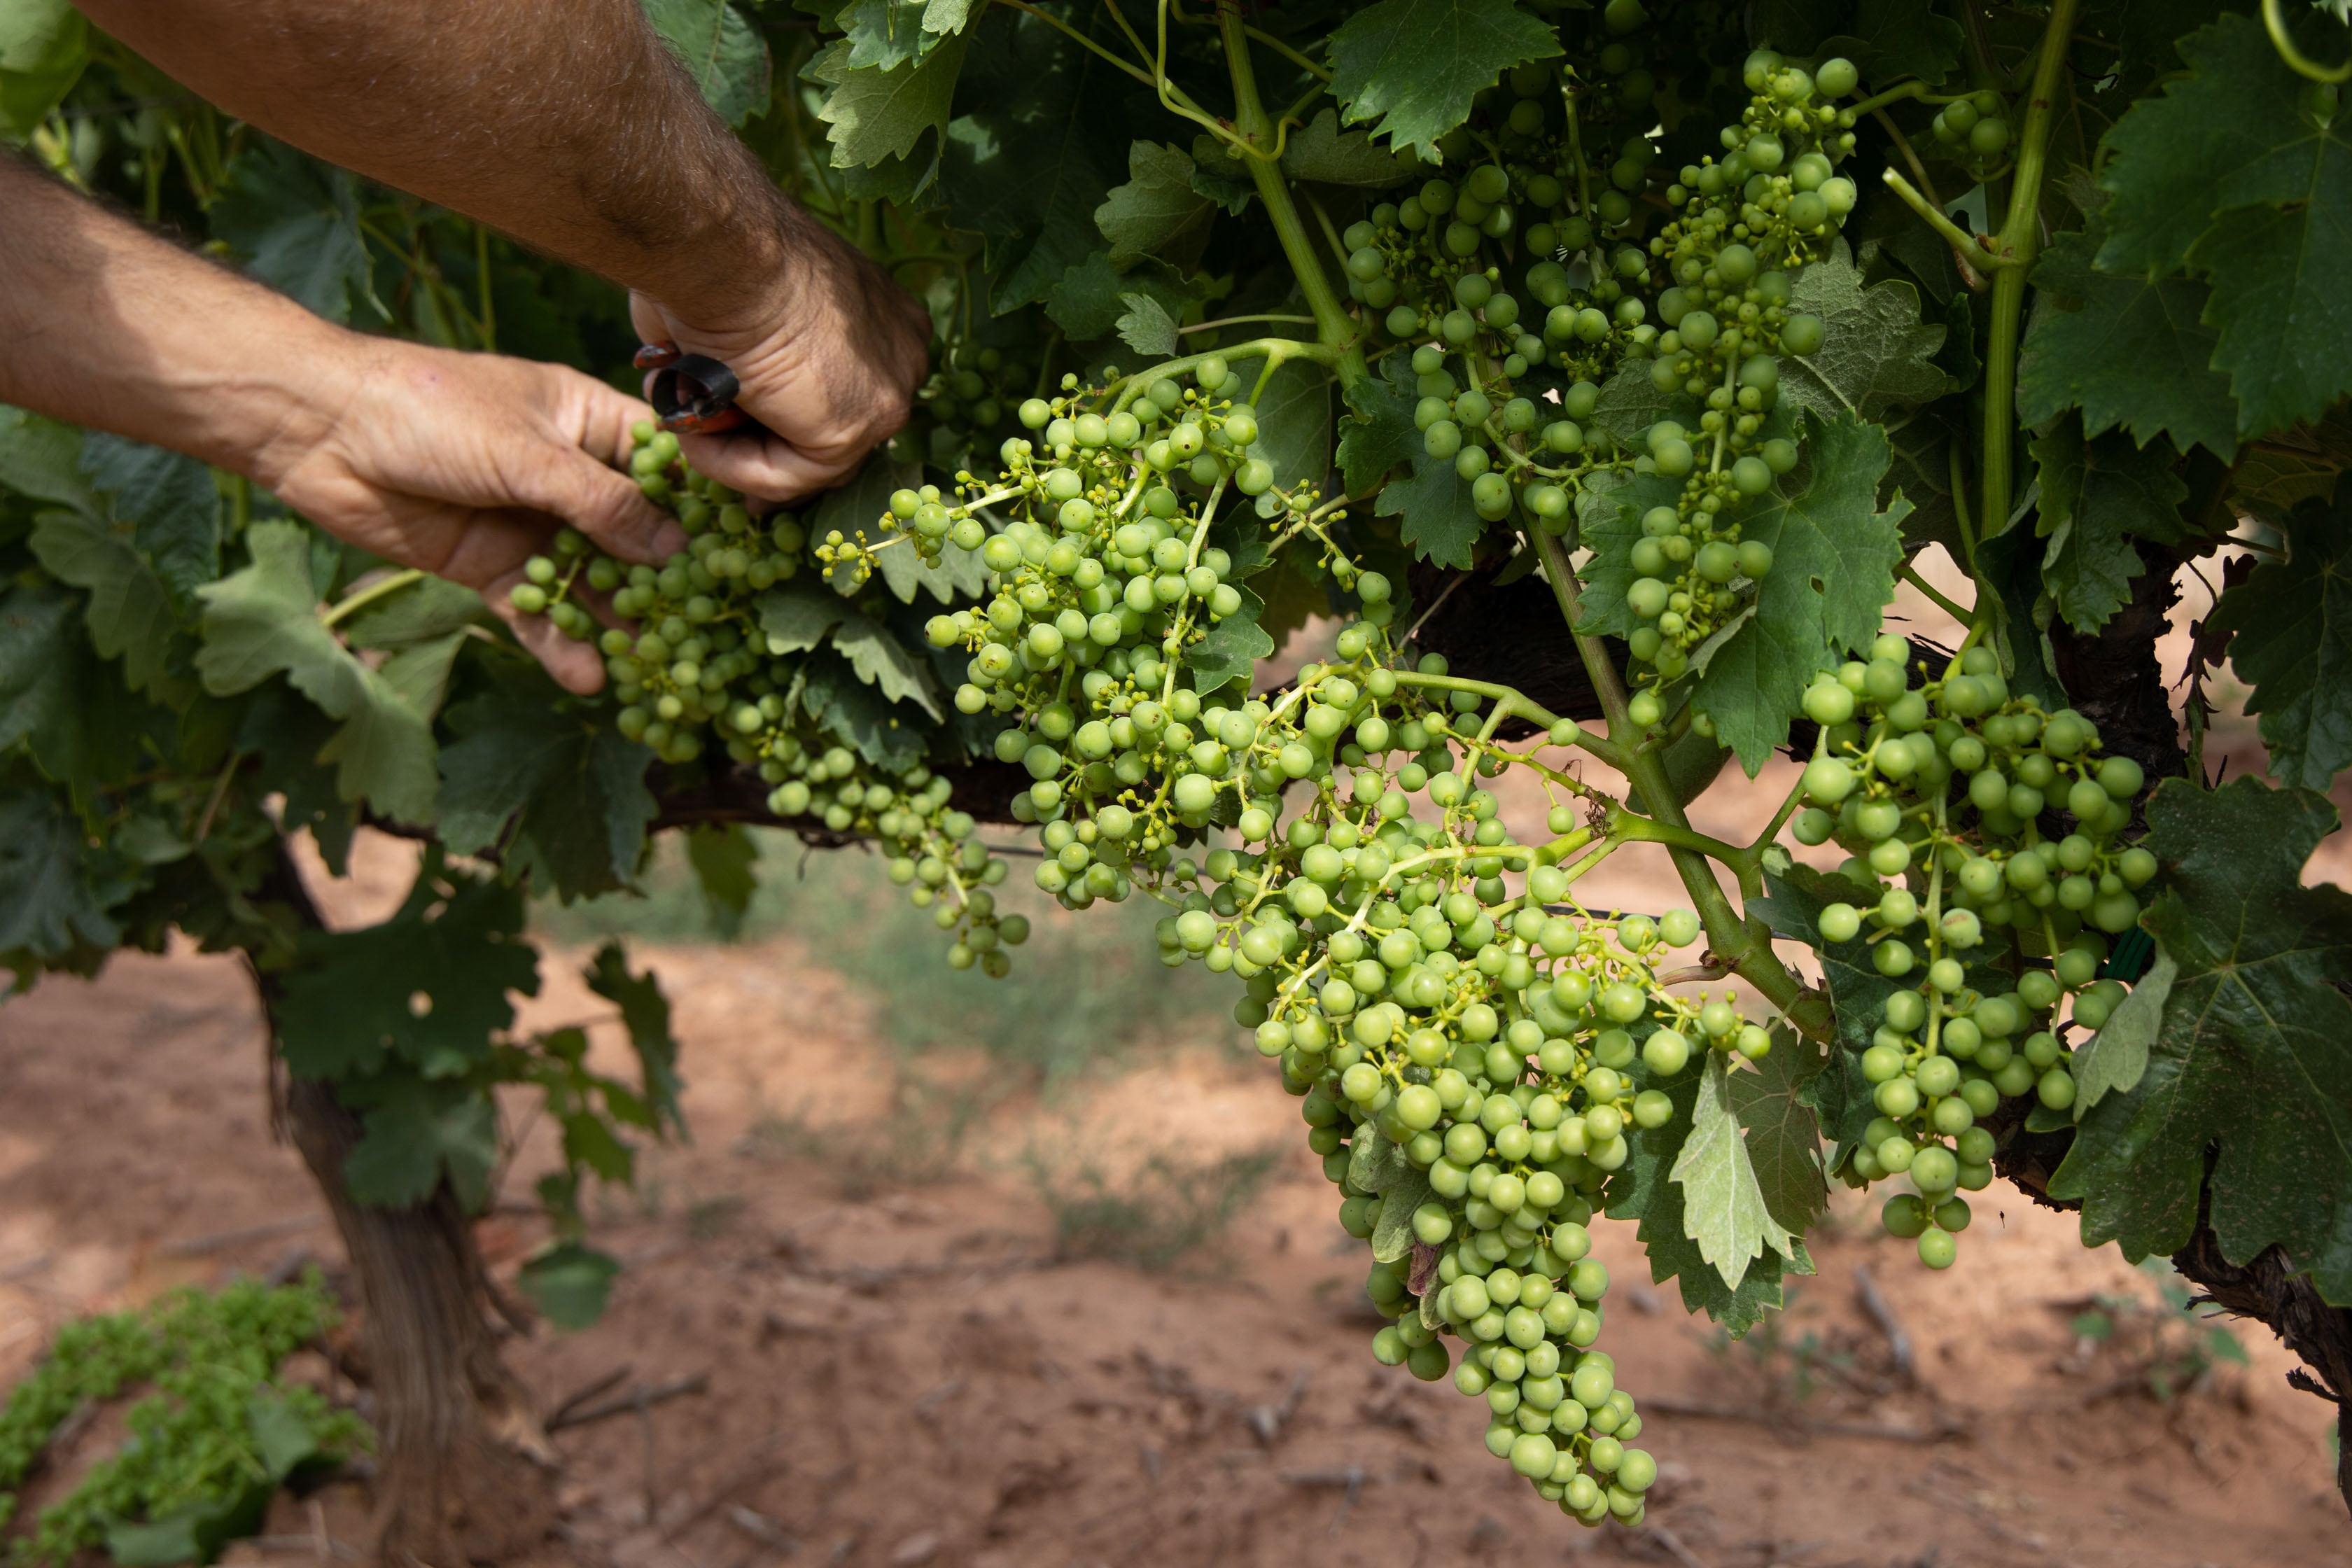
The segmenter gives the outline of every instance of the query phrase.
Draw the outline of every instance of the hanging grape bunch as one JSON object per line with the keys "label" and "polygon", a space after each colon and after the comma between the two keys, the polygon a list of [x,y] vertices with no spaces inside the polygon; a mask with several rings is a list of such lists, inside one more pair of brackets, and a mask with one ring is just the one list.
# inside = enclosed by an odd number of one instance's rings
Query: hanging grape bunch
{"label": "hanging grape bunch", "polygon": [[[973,836],[973,818],[950,807],[950,784],[920,761],[897,770],[870,762],[820,721],[797,680],[803,655],[779,655],[761,624],[761,597],[798,575],[804,566],[805,530],[789,511],[754,521],[739,495],[683,464],[676,435],[639,423],[628,468],[647,499],[669,510],[690,538],[688,547],[659,566],[619,563],[570,528],[558,531],[550,556],[533,557],[509,598],[524,615],[541,615],[573,641],[593,641],[604,657],[618,731],[675,765],[692,764],[714,748],[771,786],[768,807],[781,817],[811,817],[829,831],[872,836],[890,857],[893,875],[954,939],[948,954],[951,965],[1006,972],[1004,946],[1024,941],[1028,922],[1021,916],[998,917],[990,889],[1007,871]],[[577,595],[582,588],[608,599],[612,614],[635,626],[604,626]]]}
{"label": "hanging grape bunch", "polygon": [[[1970,1210],[1962,1194],[1989,1184],[1994,1137],[1978,1123],[2006,1100],[2032,1095],[2052,1111],[2069,1109],[2076,1092],[2055,1012],[2071,996],[2073,1026],[2095,1032],[2124,994],[2119,981],[2097,978],[2109,936],[2135,929],[2140,908],[2137,892],[2158,870],[2149,850],[2118,841],[2144,781],[2141,767],[2126,756],[2101,757],[2097,729],[2071,710],[2050,715],[2032,699],[2011,694],[1991,650],[1972,645],[1935,677],[1901,637],[1887,633],[1859,660],[1816,679],[1802,701],[1822,734],[1802,778],[1809,804],[1790,824],[1800,843],[1837,842],[1853,854],[1839,869],[1874,896],[1823,907],[1818,929],[1825,945],[1867,942],[1867,963],[1902,987],[1887,997],[1861,1066],[1877,1112],[1843,1173],[1855,1184],[1906,1174],[1916,1191],[1888,1199],[1883,1221],[1894,1235],[1917,1238],[1920,1258],[1933,1268],[1949,1267]],[[2014,976],[1984,962],[1987,943],[2013,944],[2054,962]],[[2063,811],[2073,826],[2050,835]]]}

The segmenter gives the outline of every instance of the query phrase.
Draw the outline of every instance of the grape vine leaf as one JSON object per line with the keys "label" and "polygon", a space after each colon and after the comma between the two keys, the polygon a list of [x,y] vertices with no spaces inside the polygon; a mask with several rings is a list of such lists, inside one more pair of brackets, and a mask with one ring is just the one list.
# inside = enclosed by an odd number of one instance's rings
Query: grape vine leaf
{"label": "grape vine leaf", "polygon": [[1826,1207],[1828,1194],[1821,1154],[1822,1133],[1818,1114],[1802,1094],[1807,1085],[1831,1064],[1832,1050],[1801,1036],[1781,1023],[1770,1029],[1771,1049],[1748,1069],[1726,1074],[1730,1106],[1745,1136],[1748,1157],[1771,1220],[1787,1232],[1802,1237]]}
{"label": "grape vine leaf", "polygon": [[108,496],[112,520],[131,524],[131,539],[170,591],[176,614],[191,612],[194,588],[219,576],[223,501],[207,465],[164,448],[92,430],[84,436],[80,467],[94,489]]}
{"label": "grape vine leaf", "polygon": [[488,1092],[466,1080],[439,1081],[402,1074],[381,1079],[338,1085],[338,1098],[362,1115],[363,1134],[343,1161],[343,1179],[352,1197],[360,1203],[393,1208],[413,1207],[429,1198],[445,1176],[465,1210],[475,1213],[487,1204],[499,1154],[498,1108]]}
{"label": "grape vine leaf", "polygon": [[219,697],[247,691],[279,672],[322,710],[343,722],[319,754],[319,761],[338,763],[338,791],[345,800],[364,800],[385,816],[418,825],[432,822],[437,784],[433,738],[427,717],[379,672],[349,651],[320,620],[313,584],[310,530],[297,521],[271,521],[254,523],[246,533],[253,561],[246,568],[202,588],[204,646],[195,658],[205,689]]}
{"label": "grape vine leaf", "polygon": [[1411,477],[1391,479],[1381,489],[1374,510],[1378,516],[1401,515],[1400,537],[1415,555],[1436,565],[1467,569],[1474,564],[1475,543],[1487,526],[1475,510],[1469,482],[1460,478],[1451,458],[1440,460],[1420,451],[1412,457]]}
{"label": "grape vine leaf", "polygon": [[743,920],[759,881],[754,868],[760,855],[758,844],[739,823],[693,828],[685,835],[688,858],[712,919],[713,929],[722,940],[731,941],[740,933]]}
{"label": "grape vine leaf", "polygon": [[908,766],[923,755],[927,742],[923,732],[906,722],[896,707],[848,667],[848,662],[829,647],[814,650],[803,667],[800,695],[803,709],[829,732],[876,765],[898,768]]}
{"label": "grape vine leaf", "polygon": [[1271,376],[1256,406],[1261,430],[1259,441],[1250,448],[1252,455],[1265,459],[1274,468],[1274,485],[1289,490],[1302,485],[1321,485],[1329,476],[1332,455],[1332,376],[1325,368],[1310,360],[1287,360]]}
{"label": "grape vine leaf", "polygon": [[1769,1248],[1752,1260],[1734,1287],[1706,1259],[1687,1231],[1683,1186],[1669,1175],[1692,1132],[1703,1073],[1686,1072],[1669,1081],[1651,1085],[1667,1095],[1675,1107],[1675,1118],[1654,1130],[1628,1126],[1629,1158],[1603,1189],[1609,1217],[1635,1221],[1655,1284],[1675,1279],[1686,1310],[1705,1312],[1735,1338],[1741,1337],[1781,1304],[1783,1274],[1811,1274],[1813,1268],[1801,1240],[1792,1240],[1789,1257]]}
{"label": "grape vine leaf", "polygon": [[1715,650],[1693,693],[1694,705],[1715,720],[1718,739],[1733,751],[1751,777],[1789,733],[1789,721],[1811,677],[1875,637],[1903,553],[1901,525],[1911,505],[1897,494],[1879,511],[1878,487],[1891,462],[1891,449],[1882,428],[1849,413],[1809,428],[1802,445],[1803,465],[1785,480],[1792,493],[1760,496],[1740,513],[1744,539],[1762,541],[1774,551],[1775,563],[1758,593],[1758,615]]}
{"label": "grape vine leaf", "polygon": [[305,1079],[333,1079],[341,1088],[375,1075],[448,1077],[487,1059],[494,1035],[510,1026],[515,1014],[509,993],[536,995],[539,986],[536,952],[523,936],[524,903],[519,889],[468,876],[448,874],[436,855],[428,858],[402,908],[388,921],[350,931],[305,931],[293,966],[284,974],[271,1016],[290,1071]]}
{"label": "grape vine leaf", "polygon": [[2085,432],[2095,437],[2121,426],[2143,446],[2163,434],[2183,448],[2200,444],[2226,461],[2237,451],[2238,413],[2227,377],[2211,368],[2218,335],[2200,320],[2210,290],[2197,279],[2138,274],[2115,277],[2093,267],[2101,235],[2095,229],[2057,235],[2032,274],[2039,296],[2019,363],[2017,395],[2020,417],[2028,426],[2043,426],[2071,405],[2082,408]]}
{"label": "grape vine leaf", "polygon": [[1138,293],[1156,301],[1171,320],[1181,317],[1192,304],[1205,296],[1202,283],[1186,280],[1156,260],[1144,260],[1123,274],[1112,266],[1108,253],[1097,250],[1068,268],[1053,284],[1045,299],[1046,315],[1075,342],[1090,342],[1112,332],[1121,317],[1133,310],[1125,298]]}
{"label": "grape vine leaf", "polygon": [[2078,1089],[2073,1117],[2077,1121],[2110,1091],[2135,1089],[2146,1073],[2151,1048],[2159,1032],[2168,1000],[2179,967],[2159,941],[2149,967],[2096,1034],[2074,1049],[2070,1069]]}
{"label": "grape vine leaf", "polygon": [[1412,1224],[1414,1212],[1430,1198],[1432,1188],[1425,1172],[1413,1168],[1383,1193],[1369,1242],[1373,1258],[1382,1263],[1393,1262],[1411,1255],[1417,1239]]}
{"label": "grape vine leaf", "polygon": [[1194,162],[1183,150],[1140,139],[1129,146],[1129,181],[1112,188],[1093,216],[1098,230],[1109,244],[1108,258],[1114,268],[1123,268],[1144,257],[1184,249],[1203,237],[1216,207],[1193,188]]}
{"label": "grape vine leaf", "polygon": [[[984,236],[986,268],[993,277],[991,307],[998,315],[1046,298],[1065,274],[1100,246],[1094,216],[1127,170],[1128,126],[1137,111],[1132,80],[1041,21],[1021,15],[959,36],[973,40],[964,72],[968,112],[949,125],[941,184],[950,224]],[[1087,10],[1076,25],[1115,51],[1125,48],[1101,6]]]}
{"label": "grape vine leaf", "polygon": [[1628,636],[1640,623],[1625,601],[1625,594],[1637,575],[1629,560],[1634,542],[1642,537],[1639,518],[1653,506],[1673,503],[1680,492],[1680,482],[1654,474],[1629,474],[1616,470],[1602,470],[1591,475],[1578,495],[1579,540],[1593,552],[1582,574],[1585,589],[1576,629],[1587,634]]}
{"label": "grape vine leaf", "polygon": [[1329,184],[1371,189],[1386,188],[1415,177],[1423,172],[1419,161],[1409,154],[1378,147],[1365,132],[1339,130],[1337,111],[1326,107],[1305,127],[1291,134],[1281,160],[1283,172],[1293,179]]}
{"label": "grape vine leaf", "polygon": [[645,1097],[658,1122],[665,1119],[677,1136],[685,1135],[685,1122],[680,1099],[683,1084],[677,1070],[678,1046],[670,1030],[670,1006],[653,972],[632,975],[627,968],[625,953],[618,942],[606,942],[583,973],[590,990],[618,1006],[640,1067]]}
{"label": "grape vine leaf", "polygon": [[1350,1139],[1348,1183],[1359,1191],[1371,1194],[1381,1194],[1422,1173],[1412,1163],[1404,1149],[1388,1140],[1376,1127],[1363,1126]]}
{"label": "grape vine leaf", "polygon": [[1216,137],[1203,133],[1194,137],[1191,151],[1194,163],[1192,184],[1195,192],[1222,207],[1231,216],[1240,216],[1257,193],[1245,159]]}
{"label": "grape vine leaf", "polygon": [[608,1254],[573,1240],[554,1243],[524,1261],[517,1276],[517,1287],[558,1331],[575,1331],[591,1327],[602,1317],[609,1302],[613,1284],[623,1266]]}
{"label": "grape vine leaf", "polygon": [[1276,651],[1274,640],[1259,625],[1265,601],[1251,589],[1235,585],[1242,603],[1236,613],[1213,625],[1201,641],[1186,650],[1183,660],[1197,692],[1207,692],[1254,671],[1256,662]]}
{"label": "grape vine leaf", "polygon": [[2042,561],[2043,585],[2067,623],[2080,633],[2094,634],[2130,598],[2130,584],[2146,567],[2129,541],[2136,536],[2166,544],[2179,543],[2189,532],[2179,510],[2189,490],[2172,470],[2179,456],[2168,439],[2142,448],[2119,433],[2085,439],[2080,420],[2066,416],[2032,445],[2041,484],[2036,531],[2047,540]]}
{"label": "grape vine leaf", "polygon": [[1165,307],[1150,295],[1135,292],[1121,293],[1120,301],[1127,308],[1115,323],[1118,335],[1128,346],[1153,360],[1170,357],[1175,353],[1178,342],[1177,322]]}
{"label": "grape vine leaf", "polygon": [[2300,886],[2306,858],[2340,820],[2326,796],[2244,775],[2210,792],[2184,780],[2166,780],[2147,803],[2148,844],[2165,868],[2164,892],[2142,920],[2178,967],[2141,1080],[2106,1095],[2083,1117],[2067,1156],[2048,1184],[2051,1197],[2081,1200],[2085,1245],[2117,1240],[2128,1258],[2174,1251],[2187,1244],[2204,1202],[2224,1258],[2242,1264],[2276,1244],[2331,1304],[2352,1306],[2352,1058],[2342,1044],[2352,1028],[2352,896],[2334,885]]}
{"label": "grape vine leaf", "polygon": [[57,765],[78,757],[81,742],[81,679],[85,660],[80,599],[54,586],[37,584],[15,585],[0,595],[0,753],[25,742],[52,777],[68,778],[73,770]]}
{"label": "grape vine leaf", "polygon": [[1785,1258],[1794,1258],[1794,1236],[1773,1216],[1749,1156],[1747,1140],[1733,1107],[1723,1053],[1707,1050],[1694,1104],[1692,1127],[1667,1176],[1682,1187],[1685,1229],[1704,1260],[1720,1275],[1728,1289],[1737,1291],[1753,1262],[1769,1248]]}
{"label": "grape vine leaf", "polygon": [[536,669],[519,668],[451,709],[444,721],[454,738],[440,750],[439,838],[457,854],[498,853],[504,871],[566,901],[625,888],[634,873],[659,805],[643,782],[654,753],[558,696]]}
{"label": "grape vine leaf", "polygon": [[265,139],[237,155],[229,164],[226,180],[207,215],[212,235],[245,260],[247,272],[331,321],[349,322],[355,300],[368,301],[383,321],[392,317],[373,293],[370,259],[361,230],[356,182],[351,174],[310,158],[284,144]]}
{"label": "grape vine leaf", "polygon": [[[923,482],[920,464],[891,460],[886,448],[877,448],[851,481],[825,494],[816,511],[812,531],[818,539],[837,529],[845,538],[877,542],[880,520],[895,489],[917,488]],[[938,561],[924,561],[908,543],[881,551],[874,559],[876,571],[894,596],[906,605],[913,603],[919,592],[928,592],[941,604],[951,603],[958,595],[977,596],[985,584],[985,570],[977,553],[943,542]],[[847,586],[842,575],[828,574],[838,591]]]}
{"label": "grape vine leaf", "polygon": [[2318,416],[2352,387],[2352,298],[2343,262],[2352,235],[2352,127],[2335,122],[2332,98],[2325,112],[2314,112],[2314,88],[2284,62],[2257,16],[2231,14],[2179,42],[2189,71],[2131,109],[2106,134],[2099,184],[2111,196],[2104,214],[2109,229],[2096,263],[2111,274],[2165,275],[2187,269],[2209,277],[2212,289],[2203,318],[2220,332],[2211,365],[2228,375],[2239,405],[2238,432],[2249,437]]}
{"label": "grape vine leaf", "polygon": [[123,660],[123,680],[130,689],[171,698],[182,683],[167,668],[177,626],[169,589],[138,549],[129,529],[110,524],[93,513],[50,510],[37,514],[29,542],[35,555],[51,574],[90,594],[85,617],[92,644],[103,657]]}
{"label": "grape vine leaf", "polygon": [[1393,148],[1434,163],[1437,140],[1467,119],[1475,95],[1496,83],[1502,72],[1525,62],[1558,57],[1563,50],[1554,28],[1506,0],[1383,0],[1354,13],[1328,38],[1332,91],[1350,125],[1372,122],[1371,134],[1387,137]]}
{"label": "grape vine leaf", "polygon": [[1344,393],[1350,414],[1340,421],[1336,458],[1349,496],[1370,495],[1395,468],[1409,461],[1421,447],[1420,433],[1412,422],[1416,399],[1407,351],[1394,350],[1380,363],[1379,374],[1363,378]]}
{"label": "grape vine leaf", "polygon": [[852,68],[891,68],[927,57],[945,37],[961,32],[971,17],[971,0],[852,0],[835,15],[835,25],[848,36],[852,47],[848,62]]}
{"label": "grape vine leaf", "polygon": [[929,673],[920,660],[885,628],[843,598],[812,584],[795,583],[772,589],[759,600],[761,625],[772,653],[779,655],[813,648],[826,642],[843,657],[858,679],[876,687],[888,702],[911,702],[937,721],[942,715]]}
{"label": "grape vine leaf", "polygon": [[53,791],[37,785],[0,792],[0,956],[27,954],[45,959],[64,955],[80,942],[109,950],[120,940],[120,929],[105,911],[112,900],[93,883],[82,829]]}
{"label": "grape vine leaf", "polygon": [[103,507],[79,468],[85,431],[12,406],[0,404],[0,487],[35,501],[49,502],[91,517],[102,514]]}
{"label": "grape vine leaf", "polygon": [[1820,316],[1825,326],[1823,347],[1811,356],[1784,356],[1780,362],[1780,405],[1792,411],[1808,411],[1828,421],[1845,416],[1875,422],[1893,407],[1931,402],[1948,390],[1949,379],[1937,362],[1948,331],[1941,323],[1923,321],[1918,292],[1911,283],[1895,279],[1865,287],[1846,242],[1841,237],[1830,256],[1805,267],[1794,281],[1790,309]]}
{"label": "grape vine leaf", "polygon": [[72,89],[89,62],[88,23],[68,0],[19,0],[0,11],[0,133],[14,139],[28,138]]}
{"label": "grape vine leaf", "polygon": [[[769,107],[772,68],[765,38],[740,11],[723,0],[640,0],[645,13],[672,55],[678,60],[707,103],[730,125],[739,128]],[[845,27],[853,12],[888,8],[887,0],[878,5],[870,4],[850,7],[842,14]],[[853,47],[871,39],[852,28]],[[853,58],[854,66],[868,63]]]}
{"label": "grape vine leaf", "polygon": [[2290,559],[2260,563],[2246,581],[2225,591],[2209,624],[2211,630],[2234,632],[2230,658],[2238,676],[2253,686],[2245,709],[2259,717],[2259,731],[2270,755],[2269,772],[2284,783],[2326,790],[2337,772],[2352,763],[2352,505],[2341,500],[2333,507],[2310,501],[2292,514],[2287,530]]}
{"label": "grape vine leaf", "polygon": [[1818,1113],[1822,1133],[1835,1144],[1852,1144],[1876,1113],[1870,1102],[1872,1086],[1860,1071],[1861,1053],[1870,1046],[1885,999],[1899,984],[1878,973],[1871,961],[1870,943],[1858,938],[1845,943],[1823,943],[1819,930],[1819,911],[1832,902],[1866,903],[1869,891],[1850,879],[1794,861],[1777,847],[1767,854],[1766,897],[1747,900],[1748,914],[1764,920],[1775,936],[1805,943],[1818,952],[1837,1031],[1837,1042],[1822,1069],[1807,1077],[1797,1092],[1800,1099]]}
{"label": "grape vine leaf", "polygon": [[964,60],[968,34],[956,34],[920,59],[888,68],[854,68],[849,62],[852,44],[837,39],[805,69],[808,76],[830,88],[817,118],[830,127],[831,162],[835,168],[867,167],[910,156],[926,131],[946,132],[952,100]]}

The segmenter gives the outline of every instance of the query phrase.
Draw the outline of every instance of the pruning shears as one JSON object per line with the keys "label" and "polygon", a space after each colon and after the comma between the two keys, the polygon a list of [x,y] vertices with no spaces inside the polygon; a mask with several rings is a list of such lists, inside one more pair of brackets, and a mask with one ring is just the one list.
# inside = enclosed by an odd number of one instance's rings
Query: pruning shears
{"label": "pruning shears", "polygon": [[708,434],[763,428],[733,402],[740,390],[740,380],[726,363],[709,356],[683,353],[674,342],[642,344],[632,361],[638,370],[655,372],[648,396],[657,413],[659,429],[676,432]]}

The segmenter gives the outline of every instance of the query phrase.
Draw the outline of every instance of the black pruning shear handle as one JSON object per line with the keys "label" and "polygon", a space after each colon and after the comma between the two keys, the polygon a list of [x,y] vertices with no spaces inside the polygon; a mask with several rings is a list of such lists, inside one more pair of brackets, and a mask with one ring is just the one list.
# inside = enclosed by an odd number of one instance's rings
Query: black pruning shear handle
{"label": "black pruning shear handle", "polygon": [[740,388],[737,376],[726,363],[709,356],[683,353],[674,342],[641,345],[633,361],[636,369],[654,371],[648,396],[657,414],[659,429],[682,433],[714,434],[738,430],[760,431],[763,428],[733,402]]}

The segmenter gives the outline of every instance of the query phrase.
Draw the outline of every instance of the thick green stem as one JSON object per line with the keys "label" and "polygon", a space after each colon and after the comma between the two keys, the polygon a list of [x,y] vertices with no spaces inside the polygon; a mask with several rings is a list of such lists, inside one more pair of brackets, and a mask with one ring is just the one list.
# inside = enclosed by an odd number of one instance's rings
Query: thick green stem
{"label": "thick green stem", "polygon": [[[1804,1035],[1822,1041],[1830,1038],[1832,1021],[1824,998],[1805,987],[1772,952],[1769,930],[1735,909],[1716,881],[1708,854],[1692,845],[1705,840],[1692,830],[1656,752],[1639,750],[1640,729],[1629,718],[1625,688],[1601,638],[1576,631],[1581,608],[1577,583],[1560,540],[1537,530],[1528,533],[1604,710],[1612,741],[1628,754],[1625,770],[1659,832],[1643,835],[1664,845],[1701,920],[1712,952],[1756,989]],[[1747,897],[1760,875],[1761,849],[1738,850],[1722,846]]]}
{"label": "thick green stem", "polygon": [[1991,540],[2006,526],[2014,503],[2015,381],[2028,277],[2041,243],[2039,199],[2054,113],[2054,100],[2061,87],[2079,0],[2055,0],[2040,54],[2013,173],[2007,217],[1997,238],[1996,252],[2007,259],[1992,280],[1990,337],[1984,373],[1984,443],[1982,518],[1978,537]]}
{"label": "thick green stem", "polygon": [[[1370,374],[1360,345],[1360,331],[1336,294],[1277,162],[1255,156],[1246,162],[1276,237],[1297,277],[1302,295],[1316,321],[1322,343],[1339,352],[1336,368],[1343,385],[1353,385]],[[1249,53],[1249,40],[1237,6],[1221,6],[1219,13],[1220,36],[1228,58],[1235,100],[1234,129],[1253,146],[1273,146],[1277,133],[1261,101]]]}

